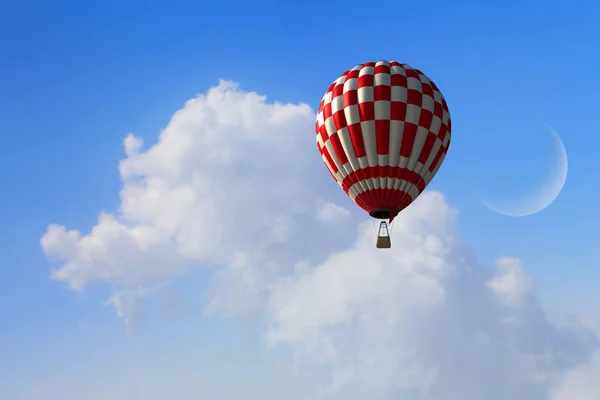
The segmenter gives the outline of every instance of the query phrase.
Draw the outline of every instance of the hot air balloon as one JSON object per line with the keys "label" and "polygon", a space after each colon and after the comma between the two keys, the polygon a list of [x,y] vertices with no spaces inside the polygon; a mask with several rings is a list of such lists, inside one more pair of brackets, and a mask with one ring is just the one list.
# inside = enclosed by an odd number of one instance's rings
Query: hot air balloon
{"label": "hot air balloon", "polygon": [[316,121],[316,137],[318,149],[329,172],[350,198],[373,218],[381,220],[376,243],[377,248],[391,248],[387,219],[390,225],[394,218],[421,194],[440,168],[448,150],[451,137],[451,121],[448,106],[438,86],[419,70],[395,61],[379,61],[361,64],[345,72],[333,82],[321,100]]}

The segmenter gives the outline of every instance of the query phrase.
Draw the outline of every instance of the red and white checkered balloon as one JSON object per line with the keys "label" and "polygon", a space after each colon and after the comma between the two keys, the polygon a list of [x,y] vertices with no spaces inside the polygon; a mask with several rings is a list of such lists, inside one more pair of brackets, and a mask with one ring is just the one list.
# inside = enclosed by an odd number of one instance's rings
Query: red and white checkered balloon
{"label": "red and white checkered balloon", "polygon": [[316,135],[318,148],[327,167],[334,178],[355,203],[376,218],[391,220],[419,196],[440,168],[449,147],[451,136],[451,119],[445,99],[436,85],[420,71],[407,65],[396,62],[379,61],[361,64],[346,72],[329,87],[320,104],[316,122]]}

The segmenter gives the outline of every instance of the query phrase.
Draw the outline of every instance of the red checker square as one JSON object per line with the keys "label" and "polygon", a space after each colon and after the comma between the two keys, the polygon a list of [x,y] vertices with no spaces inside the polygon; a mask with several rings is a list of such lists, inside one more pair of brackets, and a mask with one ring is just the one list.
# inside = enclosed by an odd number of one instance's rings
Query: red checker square
{"label": "red checker square", "polygon": [[346,80],[357,78],[359,77],[360,69],[352,69],[348,74]]}
{"label": "red checker square", "polygon": [[323,154],[327,160],[334,174],[338,172],[338,169],[333,160],[326,148],[325,150],[323,153]]}
{"label": "red checker square", "polygon": [[443,118],[443,114],[444,110],[443,109],[443,105],[439,102],[435,101],[437,102],[434,102],[434,107],[433,114],[441,119]]}
{"label": "red checker square", "polygon": [[361,158],[366,156],[366,150],[363,139],[361,124],[358,123],[348,125],[348,129],[355,154],[357,158]]}
{"label": "red checker square", "polygon": [[331,102],[330,102],[326,104],[323,110],[323,117],[324,121],[325,121],[332,116],[332,107]]}
{"label": "red checker square", "polygon": [[406,119],[407,105],[405,102],[396,102],[394,101],[390,103],[391,107],[390,108],[390,119],[392,120],[399,121],[403,121]]}
{"label": "red checker square", "polygon": [[401,146],[400,153],[401,157],[409,157],[411,153],[415,138],[418,127],[416,124],[405,122]]}
{"label": "red checker square", "polygon": [[378,85],[374,87],[374,101],[390,101],[391,99],[391,87],[386,85]]}
{"label": "red checker square", "polygon": [[391,77],[391,85],[394,86],[407,87],[408,83],[407,82],[407,77],[403,75],[399,74],[392,74]]}
{"label": "red checker square", "polygon": [[387,155],[389,152],[390,125],[390,120],[376,120],[375,123],[377,153],[381,155]]}
{"label": "red checker square", "polygon": [[410,104],[420,106],[422,105],[422,94],[420,91],[413,89],[408,89],[407,92],[407,103]]}
{"label": "red checker square", "polygon": [[337,133],[334,133],[330,138],[331,143],[338,158],[341,164],[344,165],[348,162],[348,160],[340,140]]}
{"label": "red checker square", "polygon": [[381,64],[383,65],[376,65],[375,68],[375,74],[383,73],[390,74],[390,66],[385,64]]}
{"label": "red checker square", "polygon": [[407,78],[414,78],[418,80],[420,80],[419,74],[416,70],[409,68],[407,69],[406,70],[406,74]]}
{"label": "red checker square", "polygon": [[433,89],[428,83],[426,83],[422,82],[422,91],[423,95],[427,95],[432,97],[434,96]]}
{"label": "red checker square", "polygon": [[357,90],[350,90],[346,92],[345,92],[343,96],[343,102],[345,107],[358,104],[359,100],[358,99],[358,94]]}
{"label": "red checker square", "polygon": [[439,131],[437,135],[437,138],[443,141],[446,135],[447,131],[447,125],[443,124],[441,124]]}
{"label": "red checker square", "polygon": [[370,74],[366,74],[368,75],[363,75],[358,77],[358,88],[360,88],[374,85],[374,75]]}
{"label": "red checker square", "polygon": [[433,115],[434,114],[430,111],[425,109],[421,109],[420,119],[419,122],[419,126],[429,129],[431,126]]}
{"label": "red checker square", "polygon": [[347,127],[347,122],[345,117],[344,110],[338,110],[338,111],[334,113],[333,118],[334,123],[337,130]]}
{"label": "red checker square", "polygon": [[362,122],[374,120],[375,118],[375,111],[374,102],[363,102],[358,104],[359,110],[360,119]]}
{"label": "red checker square", "polygon": [[332,98],[335,98],[339,96],[343,95],[343,84],[339,84],[334,87],[332,93]]}
{"label": "red checker square", "polygon": [[319,132],[321,135],[321,137],[324,144],[329,138],[329,134],[328,136],[327,130],[325,125],[321,125],[319,128]]}
{"label": "red checker square", "polygon": [[429,156],[431,152],[436,139],[436,137],[432,132],[428,133],[428,134],[424,144],[420,155],[418,160],[421,164],[425,164],[425,163]]}

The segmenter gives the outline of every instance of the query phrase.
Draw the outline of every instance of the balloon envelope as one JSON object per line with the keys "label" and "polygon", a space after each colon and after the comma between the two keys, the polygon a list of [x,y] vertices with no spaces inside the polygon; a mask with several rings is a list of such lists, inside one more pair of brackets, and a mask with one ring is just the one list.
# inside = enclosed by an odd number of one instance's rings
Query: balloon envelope
{"label": "balloon envelope", "polygon": [[328,169],[336,181],[355,203],[375,218],[391,220],[418,197],[436,174],[446,155],[451,140],[451,118],[446,101],[437,86],[420,71],[407,65],[396,62],[379,61],[360,64],[343,74],[329,87],[320,104],[316,122],[316,132],[317,146]]}

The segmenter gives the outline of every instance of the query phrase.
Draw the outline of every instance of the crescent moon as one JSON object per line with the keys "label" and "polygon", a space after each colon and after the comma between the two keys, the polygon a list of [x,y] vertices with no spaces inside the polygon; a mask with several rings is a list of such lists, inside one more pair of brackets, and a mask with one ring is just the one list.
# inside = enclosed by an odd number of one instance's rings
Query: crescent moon
{"label": "crescent moon", "polygon": [[541,211],[550,205],[560,194],[566,182],[568,170],[568,161],[566,149],[558,133],[552,127],[546,126],[554,138],[555,158],[554,167],[551,169],[549,177],[545,184],[530,194],[527,198],[518,200],[511,203],[500,206],[487,201],[483,201],[484,205],[491,210],[499,214],[512,217],[519,217],[531,215]]}

